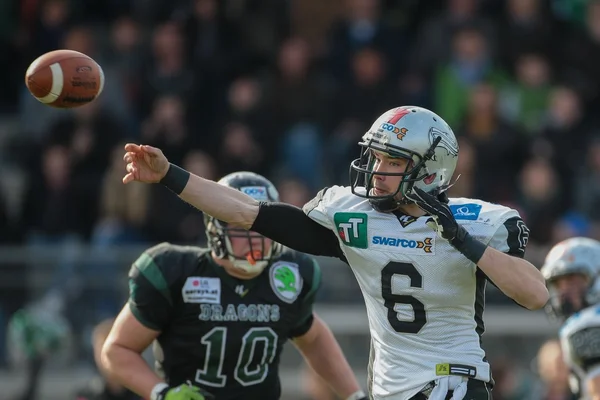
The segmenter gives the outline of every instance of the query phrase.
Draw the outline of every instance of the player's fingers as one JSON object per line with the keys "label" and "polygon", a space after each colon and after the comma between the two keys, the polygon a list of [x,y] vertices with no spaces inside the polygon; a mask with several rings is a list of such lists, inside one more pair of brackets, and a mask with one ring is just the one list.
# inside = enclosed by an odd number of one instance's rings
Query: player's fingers
{"label": "player's fingers", "polygon": [[125,175],[122,180],[124,184],[127,184],[135,179],[133,175],[134,174],[129,173]]}
{"label": "player's fingers", "polygon": [[126,168],[127,172],[133,174],[135,177],[135,174],[137,174],[138,169],[136,164],[132,162],[130,163],[128,163]]}
{"label": "player's fingers", "polygon": [[142,145],[141,147],[143,151],[149,154],[156,156],[161,154],[161,151],[157,148],[147,145]]}
{"label": "player's fingers", "polygon": [[136,153],[132,152],[127,152],[124,156],[124,160],[128,162],[134,162],[139,160],[140,159],[140,155]]}
{"label": "player's fingers", "polygon": [[133,143],[127,143],[124,147],[125,151],[130,152],[140,152],[142,147]]}

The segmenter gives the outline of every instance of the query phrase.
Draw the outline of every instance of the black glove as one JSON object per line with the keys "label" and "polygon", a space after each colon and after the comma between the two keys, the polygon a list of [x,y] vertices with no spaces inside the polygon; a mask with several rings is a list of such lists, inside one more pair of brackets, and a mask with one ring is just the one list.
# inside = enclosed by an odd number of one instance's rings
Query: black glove
{"label": "black glove", "polygon": [[477,265],[487,247],[487,246],[471,236],[464,227],[458,224],[449,206],[441,201],[436,197],[414,186],[410,192],[404,195],[408,200],[412,201],[431,217],[425,223],[436,232],[438,236],[446,240],[466,257]]}

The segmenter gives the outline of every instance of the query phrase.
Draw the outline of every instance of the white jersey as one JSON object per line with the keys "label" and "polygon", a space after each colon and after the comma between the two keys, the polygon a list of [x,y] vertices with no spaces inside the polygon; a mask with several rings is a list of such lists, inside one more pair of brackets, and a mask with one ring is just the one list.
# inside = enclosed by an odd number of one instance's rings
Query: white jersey
{"label": "white jersey", "polygon": [[571,390],[583,399],[588,398],[585,392],[585,382],[593,377],[600,375],[600,305],[596,305],[585,309],[575,314],[569,318],[561,328],[559,333],[564,360],[568,367],[575,376],[571,376],[570,381]]}
{"label": "white jersey", "polygon": [[[443,375],[458,374],[486,381],[490,381],[490,368],[480,343],[480,337],[484,330],[482,318],[486,277],[476,266],[425,224],[428,217],[417,218],[397,213],[384,213],[374,210],[368,200],[352,194],[349,187],[335,186],[322,191],[304,207],[305,214],[336,233],[341,250],[357,279],[365,300],[371,335],[370,392],[374,399],[406,400],[418,393],[430,382]],[[450,206],[458,222],[477,239],[501,251],[522,257],[528,238],[528,230],[516,211],[503,206],[472,199],[450,199]]]}

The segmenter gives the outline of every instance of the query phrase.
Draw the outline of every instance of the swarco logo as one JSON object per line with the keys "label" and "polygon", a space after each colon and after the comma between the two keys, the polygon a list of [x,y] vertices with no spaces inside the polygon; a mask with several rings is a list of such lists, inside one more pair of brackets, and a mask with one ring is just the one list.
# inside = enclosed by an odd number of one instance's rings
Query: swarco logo
{"label": "swarco logo", "polygon": [[392,237],[378,236],[374,236],[372,239],[372,244],[376,245],[406,249],[414,249],[420,252],[429,253],[433,253],[433,248],[434,242],[432,237],[428,237],[423,240],[415,240]]}
{"label": "swarco logo", "polygon": [[334,214],[334,221],[339,237],[346,246],[365,249],[368,247],[367,228],[367,215],[363,213],[349,213],[342,212]]}

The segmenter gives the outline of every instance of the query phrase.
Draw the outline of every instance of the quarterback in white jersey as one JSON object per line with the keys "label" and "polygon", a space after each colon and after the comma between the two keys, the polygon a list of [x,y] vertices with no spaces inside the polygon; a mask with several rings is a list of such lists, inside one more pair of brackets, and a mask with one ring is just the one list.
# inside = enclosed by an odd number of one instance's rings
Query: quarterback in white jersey
{"label": "quarterback in white jersey", "polygon": [[197,208],[227,223],[257,232],[293,249],[311,254],[337,257],[350,265],[358,281],[366,303],[372,339],[369,392],[372,399],[415,400],[441,400],[448,399],[489,400],[492,378],[479,340],[484,328],[482,319],[486,278],[516,302],[529,309],[542,308],[549,296],[543,277],[535,267],[522,258],[528,239],[528,229],[515,210],[473,199],[448,199],[445,193],[455,170],[459,149],[453,131],[441,117],[424,108],[408,106],[385,111],[362,137],[360,157],[351,163],[351,186],[324,189],[302,209],[282,203],[259,202],[239,191],[231,191],[169,163],[160,150],[148,146],[126,145],[127,172],[123,181],[160,182]]}
{"label": "quarterback in white jersey", "polygon": [[[304,207],[309,217],[338,233],[345,258],[355,274],[365,300],[372,338],[372,356],[370,370],[371,391],[378,398],[408,399],[430,382],[449,372],[489,382],[490,370],[480,343],[484,327],[483,321],[485,276],[475,265],[446,241],[439,239],[426,223],[426,218],[414,218],[402,213],[381,213],[372,208],[369,201],[353,195],[349,188],[332,187],[321,193],[314,207]],[[455,217],[475,238],[503,252],[522,257],[527,239],[527,229],[515,211],[505,207],[471,199],[450,199],[449,205]]]}
{"label": "quarterback in white jersey", "polygon": [[547,282],[551,297],[547,310],[550,315],[566,320],[560,330],[559,335],[565,362],[570,369],[571,375],[569,382],[572,392],[583,400],[600,400],[600,242],[592,239],[578,237],[565,240],[554,246],[548,254],[541,270]]}

